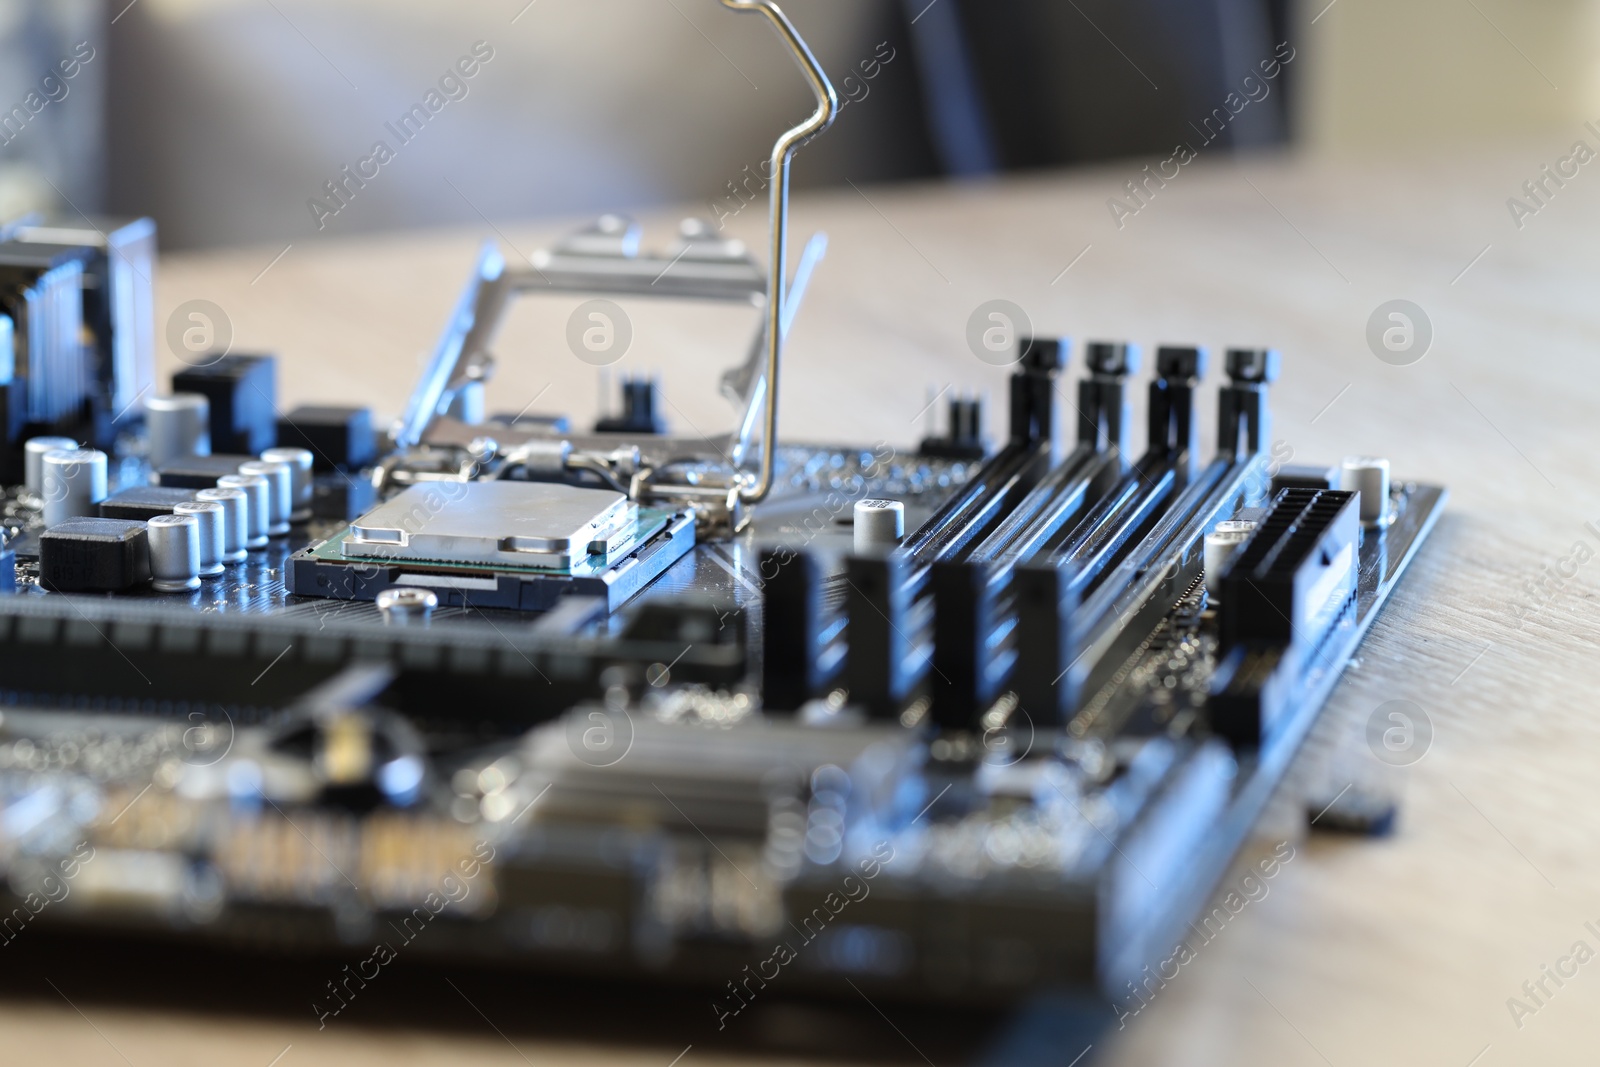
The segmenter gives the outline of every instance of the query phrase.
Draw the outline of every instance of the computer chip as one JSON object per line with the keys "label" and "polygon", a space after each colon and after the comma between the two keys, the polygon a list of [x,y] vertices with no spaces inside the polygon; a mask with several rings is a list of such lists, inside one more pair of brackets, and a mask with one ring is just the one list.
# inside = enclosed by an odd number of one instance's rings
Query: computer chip
{"label": "computer chip", "polygon": [[344,556],[397,561],[463,563],[565,569],[592,556],[605,557],[613,546],[633,540],[638,522],[638,507],[620,493],[553,483],[484,481],[467,483],[439,482],[411,486],[352,523],[342,545]]}

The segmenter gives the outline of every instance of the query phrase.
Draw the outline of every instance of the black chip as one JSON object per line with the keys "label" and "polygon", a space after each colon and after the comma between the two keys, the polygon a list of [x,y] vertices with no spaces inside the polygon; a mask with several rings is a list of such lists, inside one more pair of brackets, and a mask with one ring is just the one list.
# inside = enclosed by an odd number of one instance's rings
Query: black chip
{"label": "black chip", "polygon": [[372,425],[371,408],[314,405],[298,407],[277,422],[277,446],[305,448],[314,455],[314,470],[357,469],[371,462],[376,456],[376,442]]}
{"label": "black chip", "polygon": [[339,474],[316,477],[313,487],[313,515],[317,518],[346,522],[358,518],[376,504],[376,492],[370,480],[363,478],[352,478]]}
{"label": "black chip", "polygon": [[196,489],[161,486],[147,486],[123,490],[102,501],[99,507],[101,517],[106,518],[141,521],[146,521],[154,516],[173,513],[175,504],[195,500]]}
{"label": "black chip", "polygon": [[40,535],[40,581],[46,589],[64,592],[108,592],[125,590],[149,581],[151,577],[147,528],[143,522],[101,518],[77,518],[63,521]]}
{"label": "black chip", "polygon": [[204,367],[191,367],[173,375],[172,386],[174,393],[197,393],[207,396],[210,407],[210,437],[212,447],[220,452],[245,452],[255,455],[273,446],[277,428],[276,383],[276,358],[268,355],[227,355]]}
{"label": "black chip", "polygon": [[241,465],[256,459],[254,455],[236,454],[215,454],[206,456],[189,456],[169,461],[155,472],[154,479],[158,486],[166,488],[193,489],[214,488],[221,477],[237,474]]}

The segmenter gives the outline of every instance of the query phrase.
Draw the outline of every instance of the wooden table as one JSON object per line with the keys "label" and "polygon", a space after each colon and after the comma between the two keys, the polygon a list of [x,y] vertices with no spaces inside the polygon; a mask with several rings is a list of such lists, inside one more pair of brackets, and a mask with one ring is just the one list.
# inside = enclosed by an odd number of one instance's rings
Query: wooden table
{"label": "wooden table", "polygon": [[[1203,1065],[1594,1063],[1600,963],[1589,963],[1536,1004],[1520,988],[1600,926],[1600,734],[1592,711],[1600,682],[1594,602],[1600,578],[1600,502],[1592,414],[1600,403],[1600,306],[1594,237],[1600,230],[1600,178],[1582,173],[1518,231],[1505,200],[1583,132],[1575,129],[1472,156],[1455,149],[1400,162],[1196,161],[1118,228],[1106,203],[1139,168],[1127,166],[978,185],[848,189],[796,200],[796,232],[826,228],[833,245],[795,330],[784,382],[784,426],[791,436],[912,443],[930,384],[990,391],[992,424],[1001,421],[1004,373],[978,362],[963,341],[968,316],[981,301],[1002,296],[1026,308],[1038,332],[1090,338],[1278,345],[1286,356],[1273,436],[1300,461],[1334,461],[1353,451],[1389,456],[1397,475],[1449,485],[1450,512],[1346,677],[1262,839],[1295,839],[1298,852],[1269,888],[1122,1032],[1110,1035],[1084,1063]],[[0,1002],[0,1035],[13,1062],[266,1065],[290,1045],[282,1067],[451,1062],[641,1064],[697,1063],[966,1062],[975,1043],[943,1028],[938,1013],[777,1003],[728,1044],[703,1038],[699,1001],[673,990],[607,1003],[605,987],[547,984],[537,997],[496,992],[481,974],[454,993],[434,974],[371,993],[371,1008],[321,1032],[283,982],[320,982],[315,965],[274,964],[240,974],[221,956],[163,966],[161,950],[101,967],[57,949],[21,956],[18,943]],[[229,314],[237,349],[278,351],[285,402],[361,399],[396,413],[463,280],[478,240],[496,235],[526,254],[568,227],[497,223],[501,229],[350,241],[298,239],[291,245],[168,259],[160,281],[161,318],[186,299],[211,299]],[[641,309],[627,367],[662,372],[669,420],[706,432],[729,422],[714,376],[743,350],[748,312],[705,321],[673,309]],[[567,353],[561,329],[570,308],[555,299],[522,308],[503,336],[493,408],[565,411],[586,422],[596,410],[594,372]],[[1303,803],[1357,779],[1404,795],[1399,832],[1388,840],[1300,839]],[[1405,770],[1386,769],[1364,750],[1363,730],[1379,704],[1403,697],[1426,709],[1435,734],[1428,756]],[[1402,368],[1378,360],[1365,338],[1373,310],[1399,297],[1425,308],[1436,336],[1424,360]],[[733,228],[760,247],[762,219],[750,211]],[[664,245],[673,216],[648,220]],[[1511,996],[1538,1010],[1512,1019]]]}

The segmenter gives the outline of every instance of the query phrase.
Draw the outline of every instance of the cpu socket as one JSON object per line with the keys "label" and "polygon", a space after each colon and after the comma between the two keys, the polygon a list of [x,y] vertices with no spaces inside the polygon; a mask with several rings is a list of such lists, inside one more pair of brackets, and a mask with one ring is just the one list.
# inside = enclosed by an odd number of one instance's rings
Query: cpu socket
{"label": "cpu socket", "polygon": [[411,486],[352,523],[342,545],[345,557],[566,569],[592,556],[605,557],[614,547],[635,539],[639,509],[621,493],[552,483],[481,481],[425,483]]}
{"label": "cpu socket", "polygon": [[689,551],[695,542],[693,514],[637,505],[621,493],[553,483],[510,481],[439,481],[413,484],[327,539],[295,553],[289,561],[287,584],[295,595],[371,601],[383,590],[400,586],[423,587],[435,592],[443,606],[549,611],[563,596],[599,597],[614,611]]}

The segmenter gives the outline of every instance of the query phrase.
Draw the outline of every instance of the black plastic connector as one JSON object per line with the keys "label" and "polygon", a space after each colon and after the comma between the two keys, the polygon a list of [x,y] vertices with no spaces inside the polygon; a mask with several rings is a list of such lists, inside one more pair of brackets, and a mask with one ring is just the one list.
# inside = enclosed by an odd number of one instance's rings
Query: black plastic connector
{"label": "black plastic connector", "polygon": [[1207,705],[1212,731],[1237,748],[1258,748],[1270,737],[1293,693],[1293,674],[1284,658],[1285,646],[1274,644],[1248,644],[1234,647],[1221,658],[1213,675]]}
{"label": "black plastic connector", "polygon": [[983,434],[984,413],[982,400],[977,397],[958,397],[951,398],[948,406],[947,433],[942,436],[931,436],[921,441],[920,454],[927,457],[969,461],[982,460],[987,454],[987,443]]}
{"label": "black plastic connector", "polygon": [[621,385],[622,413],[618,415],[599,419],[595,425],[595,433],[622,433],[640,435],[659,435],[665,433],[665,427],[656,409],[656,384],[652,378],[622,378]]}
{"label": "black plastic connector", "polygon": [[340,470],[355,471],[373,462],[377,451],[371,408],[316,405],[298,407],[279,420],[277,426],[277,446],[304,448],[314,456],[314,470],[321,472]]}
{"label": "black plastic connector", "polygon": [[1018,695],[1020,706],[1038,726],[1066,724],[1077,707],[1077,695],[1070,669],[1079,656],[1073,619],[1079,602],[1071,566],[1040,563],[1020,566],[1013,573],[1012,588],[1016,614],[1016,665],[1009,687]]}
{"label": "black plastic connector", "polygon": [[1026,445],[1055,441],[1060,427],[1056,383],[1067,362],[1066,356],[1071,344],[1067,339],[1029,338],[1020,340],[1022,355],[1010,382],[1010,441],[1014,444]]}
{"label": "black plastic connector", "polygon": [[278,432],[277,381],[276,358],[270,355],[226,355],[207,365],[189,368],[172,375],[173,393],[198,393],[207,397],[209,403],[211,447],[218,453],[243,453],[253,457],[276,444]]}
{"label": "black plastic connector", "polygon": [[763,706],[773,710],[792,711],[824,693],[838,675],[838,663],[831,653],[824,601],[822,567],[810,553],[795,553],[785,549],[770,549],[762,552],[760,570],[763,580]]}
{"label": "black plastic connector", "polygon": [[998,692],[998,677],[1006,672],[1000,657],[1007,629],[999,623],[995,594],[987,566],[965,562],[938,562],[930,570],[933,601],[933,667],[927,680],[931,697],[930,722],[943,730],[973,730],[979,728],[979,716],[992,704]]}
{"label": "black plastic connector", "polygon": [[1254,534],[1232,559],[1222,576],[1221,633],[1224,650],[1252,642],[1290,646],[1296,663],[1316,648],[1353,601],[1359,572],[1361,531],[1358,499],[1355,493],[1306,489],[1285,489],[1278,493]]}
{"label": "black plastic connector", "polygon": [[1266,388],[1278,379],[1281,368],[1281,355],[1274,349],[1228,349],[1226,356],[1226,367],[1231,382],[1219,391],[1218,451],[1220,455],[1237,458],[1257,454],[1270,444],[1270,411],[1267,404]]}
{"label": "black plastic connector", "polygon": [[845,678],[851,702],[865,708],[871,718],[896,720],[918,680],[912,662],[912,635],[918,628],[911,619],[915,591],[907,583],[908,564],[896,552],[882,557],[850,557],[846,562],[847,595],[846,599],[847,643]]}
{"label": "black plastic connector", "polygon": [[169,461],[154,472],[154,481],[159,487],[195,490],[216,487],[218,480],[227,475],[237,474],[241,465],[255,459],[252,455],[217,453],[212,455],[183,457]]}
{"label": "black plastic connector", "polygon": [[1115,449],[1125,458],[1129,452],[1129,436],[1132,423],[1131,410],[1126,391],[1126,377],[1138,372],[1142,356],[1137,346],[1124,343],[1092,342],[1086,348],[1086,362],[1091,375],[1078,384],[1078,441],[1102,452]]}
{"label": "black plastic connector", "polygon": [[1210,353],[1203,347],[1163,346],[1157,350],[1156,365],[1157,377],[1149,386],[1149,448],[1152,453],[1169,455],[1184,462],[1180,465],[1186,475],[1191,474],[1199,453],[1199,427],[1195,412],[1197,388],[1207,369]]}
{"label": "black plastic connector", "polygon": [[1280,467],[1272,476],[1271,489],[1274,494],[1283,489],[1290,488],[1324,490],[1337,490],[1340,483],[1340,473],[1338,467],[1297,465]]}

